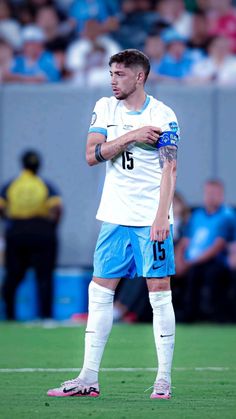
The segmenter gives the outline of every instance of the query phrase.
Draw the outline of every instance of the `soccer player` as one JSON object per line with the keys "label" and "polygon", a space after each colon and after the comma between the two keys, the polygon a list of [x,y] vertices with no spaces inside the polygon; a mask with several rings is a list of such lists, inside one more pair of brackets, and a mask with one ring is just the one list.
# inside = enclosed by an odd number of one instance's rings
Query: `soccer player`
{"label": "soccer player", "polygon": [[136,274],[146,278],[150,301],[153,311],[153,328],[158,360],[158,369],[151,398],[160,398],[169,399],[171,395],[171,371],[175,334],[175,321],[170,288],[170,276],[175,273],[172,233],[173,218],[172,203],[176,179],[176,165],[179,130],[175,114],[171,109],[145,92],[144,87],[150,68],[149,59],[140,51],[129,48],[112,56],[109,62],[113,97],[103,97],[96,103],[88,135],[86,157],[88,164],[92,166],[106,162],[106,176],[100,205],[96,217],[103,222],[96,246],[94,258],[94,275],[89,287],[89,313],[86,331],[84,364],[79,376],[75,379],[64,382],[60,388],[48,390],[48,396],[86,396],[95,397],[99,396],[98,373],[105,346],[112,328],[113,316],[113,302],[115,290],[122,277],[132,277]]}

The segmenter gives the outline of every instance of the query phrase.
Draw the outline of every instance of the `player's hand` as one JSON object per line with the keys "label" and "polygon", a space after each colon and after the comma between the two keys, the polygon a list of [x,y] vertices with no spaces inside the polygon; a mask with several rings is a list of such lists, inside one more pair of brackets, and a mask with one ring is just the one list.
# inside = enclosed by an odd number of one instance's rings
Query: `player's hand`
{"label": "player's hand", "polygon": [[161,128],[153,126],[145,126],[132,131],[132,134],[134,137],[135,142],[148,144],[155,145],[160,136],[160,135],[162,132]]}
{"label": "player's hand", "polygon": [[170,224],[168,219],[166,216],[165,218],[157,217],[154,221],[151,227],[150,236],[151,241],[162,241],[166,240],[170,233]]}

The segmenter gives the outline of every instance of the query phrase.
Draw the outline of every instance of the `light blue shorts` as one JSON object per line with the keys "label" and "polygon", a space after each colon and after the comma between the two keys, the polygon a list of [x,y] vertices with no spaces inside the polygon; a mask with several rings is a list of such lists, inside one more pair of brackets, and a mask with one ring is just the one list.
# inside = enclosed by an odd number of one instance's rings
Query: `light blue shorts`
{"label": "light blue shorts", "polygon": [[131,278],[137,275],[147,278],[161,278],[175,274],[174,253],[172,225],[169,236],[165,241],[159,242],[152,242],[150,239],[150,227],[134,227],[117,225],[103,222],[100,233],[98,238],[94,255],[94,276],[101,278]]}

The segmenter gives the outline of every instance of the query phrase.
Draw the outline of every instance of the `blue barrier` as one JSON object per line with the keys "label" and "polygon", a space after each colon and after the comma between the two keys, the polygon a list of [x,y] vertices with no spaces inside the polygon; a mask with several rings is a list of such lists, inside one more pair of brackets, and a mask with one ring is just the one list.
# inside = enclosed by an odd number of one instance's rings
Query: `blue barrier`
{"label": "blue barrier", "polygon": [[38,303],[37,286],[34,271],[30,269],[26,274],[24,279],[18,287],[16,294],[15,303],[15,312],[16,320],[23,321],[35,320],[38,316]]}
{"label": "blue barrier", "polygon": [[53,314],[53,318],[56,320],[63,320],[71,318],[75,314],[80,314],[88,312],[88,287],[92,277],[92,270],[70,269],[59,269],[55,271],[54,282],[54,291]]}

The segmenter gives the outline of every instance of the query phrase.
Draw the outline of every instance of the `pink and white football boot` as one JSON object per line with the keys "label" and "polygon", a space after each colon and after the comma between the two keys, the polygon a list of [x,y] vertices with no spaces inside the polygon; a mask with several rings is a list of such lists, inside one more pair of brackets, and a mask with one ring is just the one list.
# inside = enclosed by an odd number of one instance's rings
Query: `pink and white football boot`
{"label": "pink and white football boot", "polygon": [[89,384],[84,383],[80,378],[76,378],[71,380],[65,381],[65,382],[61,384],[61,387],[48,390],[47,395],[53,397],[75,397],[73,396],[80,397],[98,397],[100,394],[99,387],[99,383]]}

